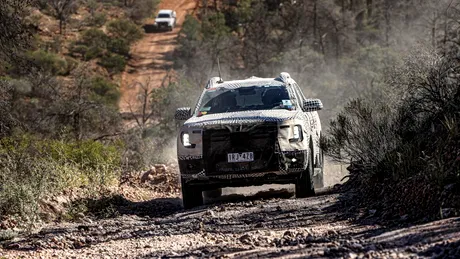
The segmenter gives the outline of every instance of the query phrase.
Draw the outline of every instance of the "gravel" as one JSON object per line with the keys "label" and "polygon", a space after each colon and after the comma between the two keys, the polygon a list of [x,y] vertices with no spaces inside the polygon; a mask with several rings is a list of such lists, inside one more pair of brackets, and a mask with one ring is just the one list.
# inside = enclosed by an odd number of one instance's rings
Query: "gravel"
{"label": "gravel", "polygon": [[123,214],[115,218],[86,221],[82,223],[64,223],[48,225],[36,234],[19,237],[4,243],[0,253],[0,257],[52,258],[123,258],[234,257],[242,258],[267,257],[295,258],[299,257],[334,258],[460,258],[460,218],[452,218],[416,226],[388,228],[367,222],[351,221],[343,217],[338,194],[330,194],[304,199],[285,198],[278,190],[270,197],[267,193],[245,197],[234,195],[210,202],[206,205],[192,210],[182,210],[179,198],[170,198],[167,203],[162,199],[156,199],[122,208]]}

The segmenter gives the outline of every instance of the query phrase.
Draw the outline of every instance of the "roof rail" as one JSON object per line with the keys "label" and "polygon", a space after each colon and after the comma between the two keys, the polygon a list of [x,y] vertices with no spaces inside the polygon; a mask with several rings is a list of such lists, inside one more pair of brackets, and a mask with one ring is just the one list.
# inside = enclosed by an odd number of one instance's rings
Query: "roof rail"
{"label": "roof rail", "polygon": [[207,83],[205,88],[208,89],[214,87],[215,85],[223,83],[223,81],[221,77],[213,77],[207,81],[209,82]]}
{"label": "roof rail", "polygon": [[281,72],[279,76],[276,78],[275,79],[275,80],[285,83],[287,83],[290,78],[291,80],[291,77],[289,73],[285,72]]}

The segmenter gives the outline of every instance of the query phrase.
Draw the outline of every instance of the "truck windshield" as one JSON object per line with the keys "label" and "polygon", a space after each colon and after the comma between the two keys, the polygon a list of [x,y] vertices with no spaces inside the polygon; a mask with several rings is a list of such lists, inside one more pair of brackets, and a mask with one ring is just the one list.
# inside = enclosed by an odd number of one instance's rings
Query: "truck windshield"
{"label": "truck windshield", "polygon": [[235,88],[229,88],[221,87],[207,90],[202,97],[200,105],[196,115],[199,116],[210,114],[241,111],[258,110],[281,109],[294,110],[295,106],[291,101],[287,90],[285,86],[280,86],[267,85],[263,86],[255,86]]}
{"label": "truck windshield", "polygon": [[170,18],[170,14],[164,13],[159,13],[157,17],[158,18]]}

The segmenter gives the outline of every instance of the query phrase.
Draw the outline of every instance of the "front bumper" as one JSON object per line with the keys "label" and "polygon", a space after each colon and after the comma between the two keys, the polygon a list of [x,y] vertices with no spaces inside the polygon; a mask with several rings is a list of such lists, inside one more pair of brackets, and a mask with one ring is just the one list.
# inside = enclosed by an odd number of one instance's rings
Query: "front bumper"
{"label": "front bumper", "polygon": [[[308,154],[306,150],[305,151],[287,152],[281,152],[274,154],[275,160],[270,166],[265,168],[252,170],[249,166],[245,165],[239,168],[242,170],[236,170],[232,172],[208,171],[210,167],[206,166],[211,163],[202,158],[192,157],[183,157],[179,159],[179,165],[181,173],[181,177],[187,184],[207,186],[211,188],[233,187],[268,184],[285,184],[294,183],[300,174],[306,167],[306,159]],[[231,164],[233,167],[237,164]]]}

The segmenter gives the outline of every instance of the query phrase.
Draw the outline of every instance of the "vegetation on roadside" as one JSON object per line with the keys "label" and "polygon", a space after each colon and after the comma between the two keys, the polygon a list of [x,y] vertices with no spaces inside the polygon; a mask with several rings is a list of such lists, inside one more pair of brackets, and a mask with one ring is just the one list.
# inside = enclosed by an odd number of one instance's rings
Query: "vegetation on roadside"
{"label": "vegetation on roadside", "polygon": [[396,93],[393,98],[388,98],[383,101],[371,103],[367,100],[355,100],[350,102],[331,124],[329,137],[325,140],[324,147],[333,158],[350,163],[350,175],[346,186],[357,192],[359,201],[375,210],[376,215],[381,215],[388,219],[427,219],[457,215],[460,211],[460,117],[460,73],[459,68],[460,60],[453,52],[441,57],[427,53],[418,53],[404,62],[404,67],[400,67],[388,74],[387,87]]}
{"label": "vegetation on roadside", "polygon": [[80,198],[104,192],[117,185],[126,164],[122,162],[127,149],[125,134],[118,108],[120,94],[118,78],[130,58],[130,45],[144,37],[140,25],[144,19],[150,17],[159,2],[155,0],[132,1],[62,0],[13,0],[0,2],[0,53],[0,222],[11,216],[20,221],[34,222],[40,218],[42,202],[74,189],[85,190]]}

